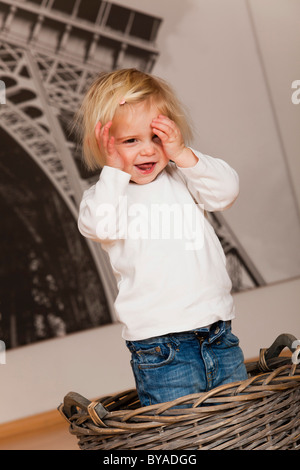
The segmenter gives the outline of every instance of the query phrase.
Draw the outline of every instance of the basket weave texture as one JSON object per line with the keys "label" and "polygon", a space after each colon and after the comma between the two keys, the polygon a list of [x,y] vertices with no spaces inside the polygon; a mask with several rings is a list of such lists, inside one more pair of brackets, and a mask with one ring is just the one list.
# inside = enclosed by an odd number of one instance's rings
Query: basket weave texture
{"label": "basket weave texture", "polygon": [[[257,371],[252,363],[247,367],[249,378],[244,381],[223,385],[207,392],[185,396],[171,402],[141,407],[135,389],[102,398],[92,402],[73,392],[66,395],[64,404],[60,405],[59,410],[70,425],[70,433],[77,436],[79,448],[85,450],[184,450],[300,450],[300,368],[285,358],[278,358],[276,370],[265,372]],[[179,405],[186,408],[173,408]]]}

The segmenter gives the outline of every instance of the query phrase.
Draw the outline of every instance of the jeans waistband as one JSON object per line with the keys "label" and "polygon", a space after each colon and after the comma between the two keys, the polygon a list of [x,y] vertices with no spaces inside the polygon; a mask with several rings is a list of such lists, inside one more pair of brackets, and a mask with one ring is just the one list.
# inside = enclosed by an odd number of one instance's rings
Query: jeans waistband
{"label": "jeans waistband", "polygon": [[205,338],[218,335],[223,333],[226,329],[231,327],[231,322],[230,320],[228,321],[218,321],[214,323],[207,327],[203,327],[188,331],[183,332],[171,333],[165,336],[170,336],[179,338],[180,337],[183,339],[196,336]]}
{"label": "jeans waistband", "polygon": [[[180,341],[191,340],[196,337],[198,338],[209,339],[210,342],[224,333],[226,329],[230,328],[231,324],[231,321],[218,321],[207,327],[198,328],[196,329],[187,331],[170,333],[157,337],[150,338],[142,340],[137,340],[136,342],[139,343],[149,344],[154,343],[166,343],[172,339],[176,342]],[[128,346],[132,345],[135,341],[126,341]]]}

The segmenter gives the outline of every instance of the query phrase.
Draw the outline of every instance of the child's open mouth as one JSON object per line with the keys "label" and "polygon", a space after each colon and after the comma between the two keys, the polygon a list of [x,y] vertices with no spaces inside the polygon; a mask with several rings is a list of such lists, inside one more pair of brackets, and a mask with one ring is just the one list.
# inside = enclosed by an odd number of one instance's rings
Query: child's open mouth
{"label": "child's open mouth", "polygon": [[135,167],[143,174],[150,174],[154,169],[156,165],[156,162],[148,162],[143,164],[135,165]]}

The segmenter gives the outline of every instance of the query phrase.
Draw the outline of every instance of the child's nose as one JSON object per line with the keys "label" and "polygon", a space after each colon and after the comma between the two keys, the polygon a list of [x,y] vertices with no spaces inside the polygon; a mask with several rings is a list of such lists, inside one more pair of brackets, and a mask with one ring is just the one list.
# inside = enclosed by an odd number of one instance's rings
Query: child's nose
{"label": "child's nose", "polygon": [[146,156],[152,156],[154,154],[155,150],[153,143],[149,143],[144,145],[141,151],[141,155]]}

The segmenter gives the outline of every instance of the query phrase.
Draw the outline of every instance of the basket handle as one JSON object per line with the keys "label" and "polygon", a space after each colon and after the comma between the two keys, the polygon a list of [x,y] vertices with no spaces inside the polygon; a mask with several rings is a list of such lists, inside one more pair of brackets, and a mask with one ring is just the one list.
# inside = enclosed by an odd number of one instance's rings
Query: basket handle
{"label": "basket handle", "polygon": [[76,413],[76,409],[79,408],[88,413],[93,421],[95,425],[106,427],[106,426],[102,420],[108,413],[108,411],[100,402],[96,401],[91,401],[87,399],[79,394],[75,392],[70,392],[64,397],[64,401],[58,409],[61,414],[69,421],[73,414]]}
{"label": "basket handle", "polygon": [[297,349],[296,343],[298,343],[297,339],[293,335],[284,333],[284,334],[279,335],[273,343],[269,348],[261,349],[259,358],[258,367],[263,371],[271,371],[270,367],[273,359],[278,357],[283,349],[287,346],[293,354]]}

